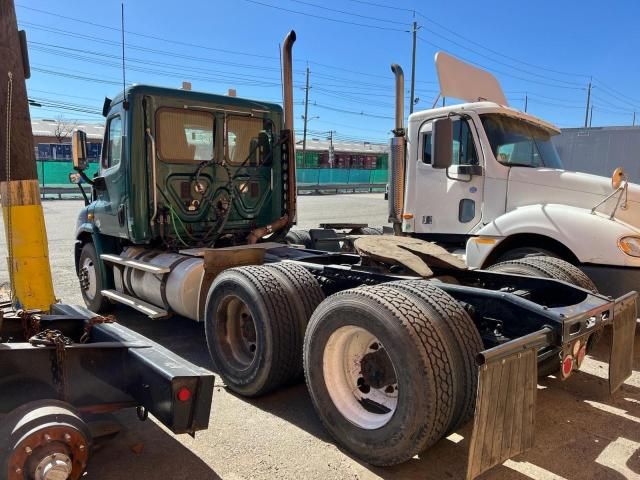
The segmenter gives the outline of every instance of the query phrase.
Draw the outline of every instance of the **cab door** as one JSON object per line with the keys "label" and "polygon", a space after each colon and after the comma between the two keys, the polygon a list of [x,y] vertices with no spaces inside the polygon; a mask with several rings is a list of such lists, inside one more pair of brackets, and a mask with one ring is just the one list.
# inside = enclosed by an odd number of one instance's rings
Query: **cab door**
{"label": "cab door", "polygon": [[418,134],[416,178],[407,180],[415,183],[414,202],[415,234],[450,235],[468,235],[482,220],[483,191],[484,187],[483,166],[479,144],[471,121],[460,117],[453,117],[453,154],[452,165],[446,169],[433,168],[431,160],[432,132],[432,120],[423,123],[419,130]]}
{"label": "cab door", "polygon": [[97,200],[94,211],[95,217],[94,221],[100,232],[106,235],[127,238],[126,211],[126,185],[125,138],[125,117],[120,109],[114,109],[107,119],[99,173],[101,187],[96,189]]}

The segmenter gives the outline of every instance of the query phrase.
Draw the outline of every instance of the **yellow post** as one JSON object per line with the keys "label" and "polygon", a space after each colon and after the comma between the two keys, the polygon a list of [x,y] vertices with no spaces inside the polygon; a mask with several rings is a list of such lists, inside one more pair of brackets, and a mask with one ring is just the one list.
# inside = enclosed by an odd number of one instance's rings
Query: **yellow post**
{"label": "yellow post", "polygon": [[51,272],[48,255],[48,246],[42,206],[40,201],[38,180],[18,180],[6,182],[0,182],[0,190],[2,210],[7,243],[8,263],[14,305],[26,309],[39,309],[45,311],[50,310],[50,305],[56,301],[53,289]]}

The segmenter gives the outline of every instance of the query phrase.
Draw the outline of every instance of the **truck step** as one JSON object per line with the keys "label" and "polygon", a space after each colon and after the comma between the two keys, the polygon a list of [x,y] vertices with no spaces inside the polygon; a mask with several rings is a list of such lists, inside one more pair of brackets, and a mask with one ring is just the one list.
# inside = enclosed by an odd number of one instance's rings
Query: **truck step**
{"label": "truck step", "polygon": [[102,290],[100,294],[112,300],[135,309],[145,314],[152,319],[160,319],[169,316],[169,312],[132,296],[113,290]]}
{"label": "truck step", "polygon": [[170,268],[168,267],[157,266],[149,263],[143,262],[138,261],[116,255],[110,254],[101,254],[100,257],[104,262],[113,263],[155,274],[165,274],[170,272]]}

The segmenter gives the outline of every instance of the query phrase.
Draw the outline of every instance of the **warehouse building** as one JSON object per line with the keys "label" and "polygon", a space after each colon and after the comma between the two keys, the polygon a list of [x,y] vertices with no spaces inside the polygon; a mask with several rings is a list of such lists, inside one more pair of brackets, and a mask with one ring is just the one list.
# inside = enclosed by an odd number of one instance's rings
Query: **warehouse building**
{"label": "warehouse building", "polygon": [[622,166],[632,182],[640,183],[640,127],[620,127],[565,128],[560,135],[553,137],[553,141],[566,169],[585,172],[609,177],[615,168]]}

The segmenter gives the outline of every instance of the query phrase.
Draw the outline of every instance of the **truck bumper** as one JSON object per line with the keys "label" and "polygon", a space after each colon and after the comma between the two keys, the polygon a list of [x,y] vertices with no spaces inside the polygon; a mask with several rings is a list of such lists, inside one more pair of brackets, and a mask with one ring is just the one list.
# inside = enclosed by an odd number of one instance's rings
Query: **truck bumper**
{"label": "truck bumper", "polygon": [[617,298],[633,290],[640,291],[640,268],[634,267],[624,267],[596,264],[584,264],[579,266],[592,280],[596,285],[601,293],[612,297]]}
{"label": "truck bumper", "polygon": [[[524,452],[533,446],[534,440],[538,364],[537,357],[540,349],[551,346],[566,348],[575,340],[566,337],[562,345],[557,344],[553,330],[548,327],[480,353],[478,357],[479,367],[478,384],[474,423],[470,444],[467,480],[472,480],[482,473],[512,457]],[[613,326],[609,365],[609,389],[612,394],[632,374],[632,368],[636,320],[636,292],[630,292],[616,300],[611,310],[612,318],[603,322],[601,328],[608,324]],[[576,364],[572,363],[572,371]]]}

